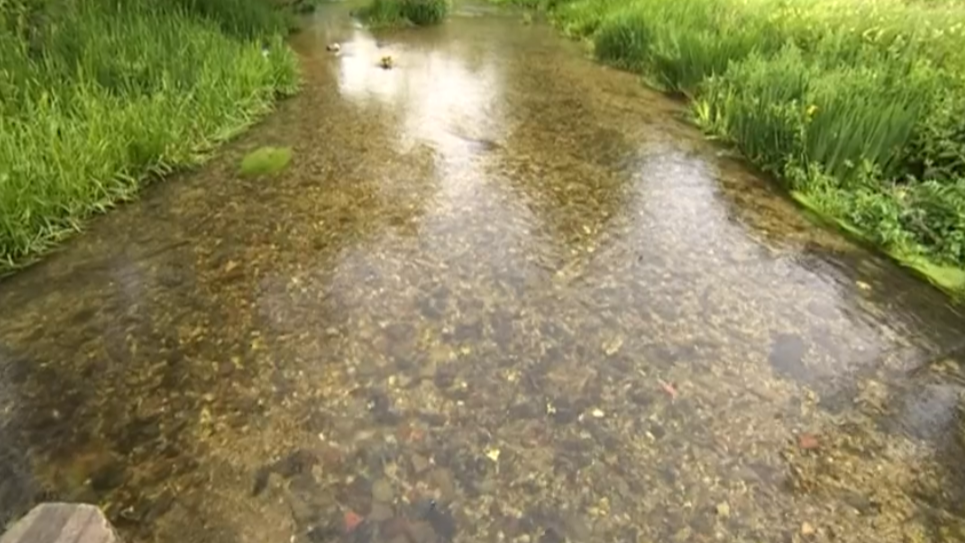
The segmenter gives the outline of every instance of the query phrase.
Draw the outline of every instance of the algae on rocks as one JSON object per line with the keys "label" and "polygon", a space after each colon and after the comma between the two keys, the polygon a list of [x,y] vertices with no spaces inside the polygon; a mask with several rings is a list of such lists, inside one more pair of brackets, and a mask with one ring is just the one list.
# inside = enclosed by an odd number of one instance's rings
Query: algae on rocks
{"label": "algae on rocks", "polygon": [[242,176],[250,177],[275,174],[287,167],[291,160],[292,156],[292,150],[288,147],[278,147],[266,146],[257,149],[246,155],[241,162],[239,171]]}

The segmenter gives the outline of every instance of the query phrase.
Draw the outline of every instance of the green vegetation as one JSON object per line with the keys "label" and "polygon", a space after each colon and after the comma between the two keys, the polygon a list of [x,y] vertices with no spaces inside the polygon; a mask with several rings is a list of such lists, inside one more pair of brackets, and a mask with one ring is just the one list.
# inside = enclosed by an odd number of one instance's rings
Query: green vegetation
{"label": "green vegetation", "polygon": [[410,24],[418,26],[426,26],[442,23],[451,9],[451,0],[374,0],[356,14],[371,27],[389,27]]}
{"label": "green vegetation", "polygon": [[779,178],[801,203],[951,290],[965,292],[965,87],[965,4],[953,1],[863,0],[568,0],[554,2],[522,0],[529,7],[547,8],[556,24],[569,36],[587,40],[599,60],[640,74],[653,86],[690,98],[696,122],[709,133],[737,146],[754,164]]}
{"label": "green vegetation", "polygon": [[0,273],[30,261],[67,234],[78,229],[86,218],[132,197],[149,180],[178,168],[198,164],[214,145],[249,125],[257,116],[266,112],[277,96],[295,92],[297,83],[297,61],[281,40],[290,23],[286,15],[262,0],[177,0],[158,2],[150,0],[0,0]]}
{"label": "green vegetation", "polygon": [[239,173],[243,176],[249,177],[274,174],[284,169],[289,163],[292,157],[292,152],[291,148],[262,147],[253,151],[244,157],[241,163]]}

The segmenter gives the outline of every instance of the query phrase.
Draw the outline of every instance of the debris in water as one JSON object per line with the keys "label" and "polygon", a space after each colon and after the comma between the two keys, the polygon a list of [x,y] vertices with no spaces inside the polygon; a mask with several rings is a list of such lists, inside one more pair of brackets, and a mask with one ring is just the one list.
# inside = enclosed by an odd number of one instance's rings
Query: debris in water
{"label": "debris in water", "polygon": [[726,502],[720,502],[716,507],[716,512],[719,517],[724,518],[728,518],[731,512],[729,504]]}
{"label": "debris in water", "polygon": [[344,513],[344,522],[345,532],[349,533],[356,529],[363,520],[361,516],[350,510]]}
{"label": "debris in water", "polygon": [[604,352],[607,356],[611,356],[617,353],[622,347],[624,340],[622,336],[617,336],[604,343],[602,347]]}
{"label": "debris in water", "polygon": [[809,433],[805,433],[798,436],[798,445],[801,449],[806,450],[811,450],[819,448],[820,444],[818,438],[814,435]]}
{"label": "debris in water", "polygon": [[674,385],[671,383],[661,380],[659,382],[664,391],[670,396],[671,400],[675,399],[678,393]]}

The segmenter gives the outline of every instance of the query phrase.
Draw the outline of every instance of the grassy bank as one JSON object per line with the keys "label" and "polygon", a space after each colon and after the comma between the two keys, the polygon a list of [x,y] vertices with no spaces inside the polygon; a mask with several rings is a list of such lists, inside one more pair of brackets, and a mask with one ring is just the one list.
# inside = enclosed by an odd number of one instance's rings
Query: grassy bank
{"label": "grassy bank", "polygon": [[[177,168],[197,164],[214,145],[249,125],[257,116],[266,112],[277,96],[294,92],[297,82],[297,65],[292,53],[282,43],[288,19],[270,3],[260,0],[173,0],[161,3],[144,0],[0,0],[0,274],[34,259],[66,235],[80,228],[86,218],[132,197],[145,182]],[[263,55],[262,44],[268,44],[268,55]]]}
{"label": "grassy bank", "polygon": [[948,290],[965,292],[965,120],[965,4],[956,1],[848,0],[551,0],[529,4],[547,8],[556,24],[570,36],[587,40],[601,61],[642,74],[650,84],[690,98],[696,121],[708,132],[737,146],[753,163],[778,177],[798,200],[848,231],[914,268]]}
{"label": "grassy bank", "polygon": [[358,11],[356,15],[370,27],[375,28],[391,27],[408,25],[425,26],[438,24],[444,21],[451,9],[451,0],[372,0],[368,5]]}

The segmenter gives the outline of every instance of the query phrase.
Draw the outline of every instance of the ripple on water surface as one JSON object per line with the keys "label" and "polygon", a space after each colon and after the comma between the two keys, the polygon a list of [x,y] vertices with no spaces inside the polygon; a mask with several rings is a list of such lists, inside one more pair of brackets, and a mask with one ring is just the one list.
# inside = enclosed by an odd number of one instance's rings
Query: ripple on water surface
{"label": "ripple on water surface", "polygon": [[[962,317],[924,284],[805,221],[783,197],[676,119],[681,107],[641,88],[633,77],[596,66],[549,30],[505,17],[457,17],[440,28],[372,36],[348,23],[343,7],[326,7],[293,42],[305,65],[305,91],[203,170],[150,188],[141,200],[100,219],[56,256],[0,285],[0,510],[5,520],[42,498],[99,502],[131,542],[429,541],[931,541],[961,536],[959,458]],[[239,178],[236,164],[247,152],[264,145],[293,148],[291,166],[273,178]],[[338,56],[324,50],[333,39],[343,43]],[[386,54],[394,57],[393,70],[377,66]]]}

